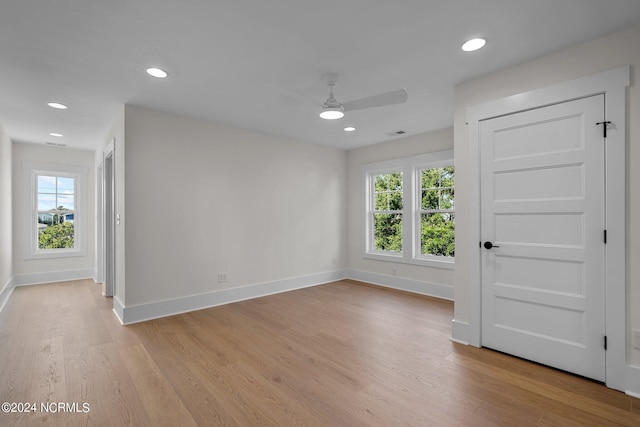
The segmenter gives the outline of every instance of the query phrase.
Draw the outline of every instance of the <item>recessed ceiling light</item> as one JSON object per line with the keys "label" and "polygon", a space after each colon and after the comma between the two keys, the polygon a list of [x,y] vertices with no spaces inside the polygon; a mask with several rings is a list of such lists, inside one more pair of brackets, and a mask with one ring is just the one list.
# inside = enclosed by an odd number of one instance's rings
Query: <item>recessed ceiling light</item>
{"label": "recessed ceiling light", "polygon": [[151,67],[146,69],[146,72],[150,75],[157,78],[161,78],[162,79],[167,77],[169,73],[159,68]]}
{"label": "recessed ceiling light", "polygon": [[62,137],[65,135],[58,133],[49,133],[50,136],[58,137]]}
{"label": "recessed ceiling light", "polygon": [[58,109],[66,109],[69,108],[65,105],[60,103],[54,102],[49,102],[47,105],[53,108]]}
{"label": "recessed ceiling light", "polygon": [[348,132],[352,132],[356,130],[356,128],[352,126],[348,126],[344,128],[344,131]]}
{"label": "recessed ceiling light", "polygon": [[470,52],[475,51],[481,48],[486,45],[486,40],[482,38],[475,38],[467,41],[461,46],[462,50],[466,52]]}

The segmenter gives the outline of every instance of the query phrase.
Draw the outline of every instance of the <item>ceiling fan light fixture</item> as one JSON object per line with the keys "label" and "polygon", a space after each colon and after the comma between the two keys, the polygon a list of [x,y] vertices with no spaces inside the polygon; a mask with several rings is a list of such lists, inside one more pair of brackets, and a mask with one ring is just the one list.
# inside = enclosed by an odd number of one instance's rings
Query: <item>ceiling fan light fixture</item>
{"label": "ceiling fan light fixture", "polygon": [[329,120],[341,119],[340,118],[344,117],[344,108],[341,106],[332,107],[334,106],[324,106],[321,113],[320,112],[319,116],[324,119]]}

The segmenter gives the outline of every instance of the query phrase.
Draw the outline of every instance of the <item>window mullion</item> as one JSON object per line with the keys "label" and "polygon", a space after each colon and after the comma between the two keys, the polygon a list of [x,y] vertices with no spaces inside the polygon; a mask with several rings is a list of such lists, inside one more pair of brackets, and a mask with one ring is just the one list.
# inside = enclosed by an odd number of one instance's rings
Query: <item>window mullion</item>
{"label": "window mullion", "polygon": [[403,219],[402,236],[403,245],[402,248],[402,253],[403,259],[409,263],[413,256],[413,205],[413,197],[412,193],[413,189],[412,168],[405,166],[403,169],[403,195],[402,199],[403,203],[402,215]]}

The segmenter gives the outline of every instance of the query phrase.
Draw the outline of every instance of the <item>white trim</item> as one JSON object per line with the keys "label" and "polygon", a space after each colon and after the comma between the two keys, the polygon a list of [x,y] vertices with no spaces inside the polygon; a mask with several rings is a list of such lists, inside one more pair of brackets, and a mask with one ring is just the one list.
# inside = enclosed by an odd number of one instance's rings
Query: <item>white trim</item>
{"label": "white trim", "polygon": [[12,293],[15,286],[14,281],[14,277],[13,277],[8,280],[8,281],[4,286],[0,292],[0,312],[2,311],[10,297]]}
{"label": "white trim", "polygon": [[640,367],[636,366],[627,366],[626,380],[626,384],[625,393],[630,396],[640,399]]}
{"label": "white trim", "polygon": [[403,256],[404,252],[396,253],[386,253],[379,251],[381,252],[365,252],[362,256],[363,258],[381,261],[400,263],[405,264],[418,265],[435,268],[439,268],[453,270],[455,266],[455,261],[444,257],[440,260],[434,256],[430,259],[425,256],[412,258],[408,259]]}
{"label": "white trim", "polygon": [[358,270],[347,270],[347,278],[390,288],[452,301],[454,300],[453,287],[434,283],[376,273]]}
{"label": "white trim", "polygon": [[356,270],[343,269],[274,281],[245,286],[237,288],[224,289],[203,294],[194,295],[144,304],[125,307],[117,295],[113,297],[113,309],[116,316],[123,325],[127,325],[144,321],[212,307],[309,287],[316,286],[340,280],[351,279],[404,291],[453,301],[453,287],[410,279]]}
{"label": "white trim", "polygon": [[344,269],[326,272],[240,287],[220,290],[212,292],[133,306],[123,306],[118,298],[114,296],[114,311],[123,324],[127,325],[153,319],[217,306],[299,289],[318,285],[344,279],[346,278]]}
{"label": "white trim", "polygon": [[14,275],[14,286],[21,286],[41,284],[84,279],[93,279],[96,271],[92,268],[88,268],[84,269],[58,271],[16,275]]}
{"label": "white trim", "polygon": [[[480,231],[479,166],[479,124],[482,120],[598,94],[605,94],[605,120],[612,121],[615,126],[609,130],[606,142],[606,225],[609,236],[606,253],[606,332],[609,344],[606,361],[606,383],[608,387],[620,390],[625,390],[626,360],[626,262],[625,239],[626,191],[625,187],[626,171],[625,155],[626,145],[626,88],[630,82],[630,66],[623,66],[618,68],[543,88],[487,102],[467,109],[469,160],[468,170],[469,176],[469,233],[468,237],[469,257],[468,271],[469,275],[468,289],[469,313],[469,344],[476,346],[481,346],[481,270],[478,243],[481,239]],[[453,339],[463,339],[453,334]]]}
{"label": "white trim", "polygon": [[346,279],[351,279],[413,293],[449,300],[453,301],[453,287],[410,279],[356,270],[338,270],[234,288],[150,303],[131,306],[124,306],[117,296],[113,297],[113,311],[123,325],[127,325],[144,321],[227,304],[323,284]]}
{"label": "white trim", "polygon": [[463,322],[453,319],[452,322],[452,333],[451,340],[458,343],[462,344],[469,345],[469,325],[467,322]]}
{"label": "white trim", "polygon": [[103,165],[104,161],[103,161],[102,157],[95,167],[95,210],[96,214],[95,231],[95,260],[96,270],[95,279],[96,283],[102,283],[104,280],[104,234],[103,230],[104,226],[103,197]]}
{"label": "white trim", "polygon": [[[98,212],[100,226],[98,232],[100,236],[101,247],[99,249],[100,263],[99,261],[100,268],[101,281],[105,284],[103,293],[107,296],[115,296],[116,289],[115,280],[116,275],[115,264],[116,253],[115,244],[115,234],[116,220],[117,216],[115,210],[115,136],[107,145],[102,152],[101,165],[102,174],[99,178],[100,192],[101,197],[99,205],[100,209]],[[107,178],[110,178],[109,188],[111,191],[107,193]]]}
{"label": "white trim", "polygon": [[124,325],[123,318],[124,320],[124,305],[117,295],[113,295],[113,311],[116,316],[122,325]]}

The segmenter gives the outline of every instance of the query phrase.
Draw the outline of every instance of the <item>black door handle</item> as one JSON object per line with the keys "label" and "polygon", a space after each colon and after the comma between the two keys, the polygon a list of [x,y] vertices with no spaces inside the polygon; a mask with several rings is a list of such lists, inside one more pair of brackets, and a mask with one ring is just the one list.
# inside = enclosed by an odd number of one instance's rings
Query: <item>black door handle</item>
{"label": "black door handle", "polygon": [[485,241],[483,245],[485,249],[499,248],[499,246],[497,245],[495,245],[491,242],[489,241]]}

